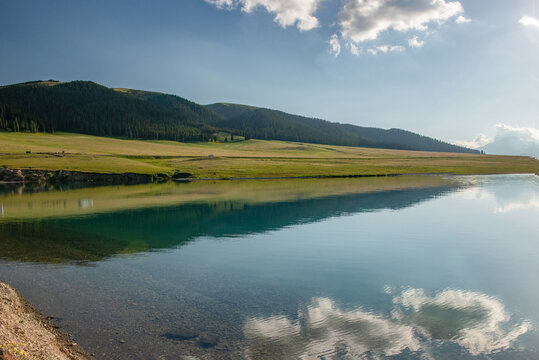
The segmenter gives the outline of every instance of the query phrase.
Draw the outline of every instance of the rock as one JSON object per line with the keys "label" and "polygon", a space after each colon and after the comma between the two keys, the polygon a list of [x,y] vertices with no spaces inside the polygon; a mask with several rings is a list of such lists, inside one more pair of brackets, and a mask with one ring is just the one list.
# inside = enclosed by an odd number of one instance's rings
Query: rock
{"label": "rock", "polygon": [[4,168],[0,168],[0,181],[13,182],[23,182],[24,180],[24,176],[21,170],[16,170]]}
{"label": "rock", "polygon": [[40,173],[34,172],[35,173],[30,173],[24,176],[24,180],[25,182],[29,182],[41,184],[45,183],[47,181],[46,176]]}
{"label": "rock", "polygon": [[[59,184],[71,182],[80,183],[109,184],[124,184],[158,182],[167,182],[172,178],[167,174],[158,174],[154,175],[130,173],[115,174],[80,172],[60,170],[58,171],[46,171],[33,169],[17,170],[2,167],[0,170],[0,181],[9,182],[22,182],[40,184]],[[180,174],[183,176],[190,174]]]}
{"label": "rock", "polygon": [[219,340],[217,336],[211,335],[203,335],[199,337],[198,342],[199,346],[203,347],[204,348],[208,348],[213,347],[217,344]]}
{"label": "rock", "polygon": [[187,328],[183,328],[185,329],[180,329],[174,332],[164,333],[162,336],[170,340],[181,340],[179,341],[192,339],[198,336],[198,335],[194,330]]}
{"label": "rock", "polygon": [[183,172],[175,172],[172,176],[172,178],[173,180],[182,179],[190,178],[192,175],[191,173]]}
{"label": "rock", "polygon": [[118,341],[122,344],[125,344],[126,342],[127,341],[122,339]]}

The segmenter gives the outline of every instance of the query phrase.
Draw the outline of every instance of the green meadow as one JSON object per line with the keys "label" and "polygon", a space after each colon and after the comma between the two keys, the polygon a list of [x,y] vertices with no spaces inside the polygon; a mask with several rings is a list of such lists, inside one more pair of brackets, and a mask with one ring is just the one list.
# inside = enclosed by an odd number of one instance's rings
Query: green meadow
{"label": "green meadow", "polygon": [[304,177],[309,176],[343,176],[440,173],[459,174],[539,173],[539,161],[530,157],[427,152],[364,148],[277,141],[251,140],[246,141],[185,143],[164,141],[129,140],[68,133],[42,134],[0,132],[0,166],[15,169],[63,170],[104,173],[123,173],[127,172],[149,174],[187,172],[194,178]]}

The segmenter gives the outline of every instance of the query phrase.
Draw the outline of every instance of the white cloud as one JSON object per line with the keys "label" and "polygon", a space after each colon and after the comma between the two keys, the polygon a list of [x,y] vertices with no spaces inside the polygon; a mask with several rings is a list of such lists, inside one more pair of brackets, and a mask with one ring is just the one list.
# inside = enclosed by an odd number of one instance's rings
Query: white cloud
{"label": "white cloud", "polygon": [[349,42],[351,43],[348,43],[349,48],[351,53],[356,56],[360,56],[362,51],[361,50],[356,44]]}
{"label": "white cloud", "polygon": [[329,52],[335,56],[336,57],[340,54],[341,50],[341,45],[338,36],[335,34],[333,34],[328,42],[330,46]]}
{"label": "white cloud", "polygon": [[310,359],[316,354],[330,357],[339,354],[339,358],[363,358],[367,353],[374,358],[395,356],[407,351],[428,353],[432,345],[443,343],[454,343],[467,351],[472,355],[487,355],[509,348],[518,337],[532,329],[530,322],[510,323],[510,315],[499,300],[477,292],[456,290],[445,290],[432,296],[427,296],[422,289],[408,289],[393,299],[393,308],[390,316],[379,314],[359,308],[351,309],[341,309],[330,298],[316,298],[304,309],[299,309],[297,315],[292,318],[284,316],[254,317],[247,319],[244,325],[244,334],[247,340],[247,350],[248,358],[257,359],[271,359],[277,354],[282,358]]}
{"label": "white cloud", "polygon": [[468,23],[472,21],[472,20],[461,15],[460,16],[459,15],[455,21],[456,23],[460,24],[464,23]]}
{"label": "white cloud", "polygon": [[539,130],[535,128],[525,127],[515,127],[504,124],[498,124],[496,127],[497,132],[494,141],[484,146],[483,149],[490,154],[517,155],[523,155],[535,157],[539,159]]}
{"label": "white cloud", "polygon": [[231,10],[240,7],[243,12],[250,13],[257,7],[261,7],[275,15],[274,21],[284,28],[290,26],[296,26],[301,31],[307,31],[319,26],[318,20],[314,15],[317,10],[319,5],[322,0],[204,0],[218,8]]}
{"label": "white cloud", "polygon": [[387,45],[383,45],[381,46],[377,46],[376,49],[378,52],[387,53],[388,53],[389,49],[389,46]]}
{"label": "white cloud", "polygon": [[539,159],[539,129],[528,127],[517,127],[501,123],[496,125],[496,134],[492,139],[483,134],[479,134],[472,141],[462,140],[453,142],[454,144],[476,149],[481,148],[490,154],[517,155],[522,155],[533,156]]}
{"label": "white cloud", "polygon": [[405,47],[398,45],[383,45],[379,46],[374,47],[376,48],[371,48],[367,50],[367,52],[373,55],[375,55],[379,53],[383,53],[386,54],[390,52],[401,52],[405,51]]}
{"label": "white cloud", "polygon": [[539,129],[528,127],[515,127],[501,123],[496,125],[497,133],[496,140],[500,138],[507,137],[516,137],[521,140],[526,141],[539,142]]}
{"label": "white cloud", "polygon": [[473,149],[477,149],[490,143],[495,139],[491,138],[490,138],[483,134],[478,134],[474,139],[470,141],[464,140],[458,140],[453,142],[453,144]]}
{"label": "white cloud", "polygon": [[519,21],[519,23],[525,26],[530,26],[539,28],[539,19],[529,16],[523,16]]}
{"label": "white cloud", "polygon": [[235,5],[235,4],[234,0],[204,0],[208,3],[214,5],[219,8],[221,9],[225,8],[230,9],[234,7]]}
{"label": "white cloud", "polygon": [[424,41],[418,39],[418,36],[414,36],[408,40],[408,45],[411,47],[418,48],[423,47],[424,43]]}
{"label": "white cloud", "polygon": [[402,32],[413,30],[427,31],[429,23],[444,23],[449,19],[464,12],[462,5],[459,1],[433,0],[410,0],[406,1],[392,0],[345,0],[339,15],[339,23],[343,37],[358,43],[369,40],[376,40],[381,32],[391,29]]}

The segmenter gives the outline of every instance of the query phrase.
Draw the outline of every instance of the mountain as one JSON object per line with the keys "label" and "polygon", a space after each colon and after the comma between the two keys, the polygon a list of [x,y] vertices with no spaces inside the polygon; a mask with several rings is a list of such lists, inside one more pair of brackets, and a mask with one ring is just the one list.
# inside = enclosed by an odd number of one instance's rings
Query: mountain
{"label": "mountain", "polygon": [[0,87],[0,129],[18,131],[45,132],[64,131],[106,136],[152,139],[163,139],[187,141],[204,141],[209,139],[216,130],[206,123],[214,123],[219,116],[204,107],[177,96],[151,92],[123,89],[113,89],[88,81],[76,81],[65,83],[51,81],[37,81]]}
{"label": "mountain", "polygon": [[0,87],[0,130],[38,132],[64,131],[96,135],[145,139],[163,139],[181,141],[203,141],[216,140],[216,132],[227,132],[247,138],[292,141],[324,144],[444,152],[478,152],[399,129],[388,130],[337,123],[285,113],[280,111],[244,105],[219,103],[203,106],[178,96],[146,91],[107,87],[88,81],[76,81],[65,83],[53,80],[22,83]]}
{"label": "mountain", "polygon": [[443,152],[454,152],[477,153],[477,151],[444,142],[404,130],[398,129],[384,129],[336,123],[314,118],[310,118],[286,113],[280,111],[243,105],[223,103],[209,104],[205,107],[220,115],[222,119],[215,119],[210,124],[215,127],[224,128],[237,132],[247,138],[267,139],[337,145],[398,149]]}

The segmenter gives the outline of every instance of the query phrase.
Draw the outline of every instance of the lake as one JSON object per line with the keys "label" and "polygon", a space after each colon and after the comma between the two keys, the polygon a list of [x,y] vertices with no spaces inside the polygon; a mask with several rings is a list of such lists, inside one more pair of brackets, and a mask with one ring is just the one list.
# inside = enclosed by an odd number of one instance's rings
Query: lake
{"label": "lake", "polygon": [[539,280],[539,177],[532,175],[502,176],[409,176],[349,179],[231,181],[80,188],[37,189],[4,185],[0,190],[0,280],[13,286],[65,331],[73,335],[76,342],[100,359],[539,359]]}

